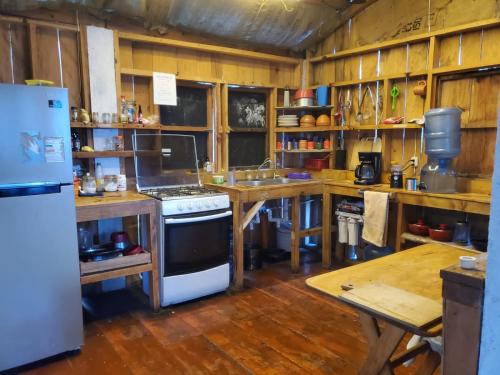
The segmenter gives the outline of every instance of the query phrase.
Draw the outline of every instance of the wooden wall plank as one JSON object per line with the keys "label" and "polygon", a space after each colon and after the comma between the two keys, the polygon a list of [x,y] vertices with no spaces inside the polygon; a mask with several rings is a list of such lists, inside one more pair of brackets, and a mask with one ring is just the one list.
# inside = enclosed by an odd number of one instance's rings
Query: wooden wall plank
{"label": "wooden wall plank", "polygon": [[61,58],[62,56],[62,67],[64,87],[68,88],[69,101],[70,107],[74,106],[79,108],[82,107],[81,84],[82,84],[78,40],[76,32],[65,30],[60,30]]}

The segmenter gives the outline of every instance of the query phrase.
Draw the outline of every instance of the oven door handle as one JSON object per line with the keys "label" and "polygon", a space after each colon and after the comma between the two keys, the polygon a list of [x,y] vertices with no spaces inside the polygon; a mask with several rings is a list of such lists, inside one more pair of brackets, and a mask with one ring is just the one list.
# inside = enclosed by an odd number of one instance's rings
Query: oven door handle
{"label": "oven door handle", "polygon": [[212,220],[220,218],[227,217],[232,215],[232,212],[233,211],[229,210],[222,213],[211,215],[194,217],[174,218],[165,218],[165,224],[174,224],[191,223],[203,221]]}

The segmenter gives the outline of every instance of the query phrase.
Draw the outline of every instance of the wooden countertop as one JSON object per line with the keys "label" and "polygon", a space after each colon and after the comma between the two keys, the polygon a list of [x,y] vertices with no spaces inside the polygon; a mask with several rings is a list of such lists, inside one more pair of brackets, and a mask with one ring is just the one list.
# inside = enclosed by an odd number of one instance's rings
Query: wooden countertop
{"label": "wooden countertop", "polygon": [[[468,251],[458,249],[442,244],[426,244],[387,256],[346,268],[327,273],[307,279],[307,285],[362,310],[412,329],[416,332],[429,325],[438,322],[441,315],[442,297],[442,281],[440,277],[440,270],[458,263],[460,255],[471,255]],[[413,304],[411,296],[416,300],[429,300],[434,307],[431,312],[425,305],[418,309]],[[353,295],[355,290],[359,290],[359,295],[349,300],[349,291],[344,290],[347,284],[351,284]],[[367,295],[362,295],[362,289],[376,287],[378,291]]]}
{"label": "wooden countertop", "polygon": [[108,218],[130,216],[144,214],[153,214],[155,211],[155,199],[139,193],[135,191],[126,191],[124,192],[109,192],[100,197],[76,197],[75,200],[77,222],[97,220]]}
{"label": "wooden countertop", "polygon": [[390,188],[388,184],[368,185],[357,185],[348,180],[323,180],[324,186],[329,186],[334,188],[338,194],[344,194],[350,196],[359,196],[358,192],[360,189],[376,191],[394,193],[396,201],[406,204],[469,212],[487,215],[489,214],[490,206],[491,196],[486,194],[468,193],[441,194]]}
{"label": "wooden countertop", "polygon": [[105,192],[103,196],[99,197],[85,197],[75,196],[75,204],[77,208],[82,207],[102,205],[116,204],[129,202],[148,201],[154,201],[154,199],[148,196],[139,193],[135,191],[126,191],[122,192]]}
{"label": "wooden countertop", "polygon": [[249,202],[273,199],[283,198],[301,195],[309,195],[322,194],[323,190],[323,185],[322,180],[313,179],[311,180],[297,180],[297,182],[290,182],[285,184],[281,184],[258,186],[250,186],[242,185],[237,183],[231,187],[226,184],[215,184],[207,183],[205,186],[219,191],[228,192],[232,201],[237,199],[244,202]]}

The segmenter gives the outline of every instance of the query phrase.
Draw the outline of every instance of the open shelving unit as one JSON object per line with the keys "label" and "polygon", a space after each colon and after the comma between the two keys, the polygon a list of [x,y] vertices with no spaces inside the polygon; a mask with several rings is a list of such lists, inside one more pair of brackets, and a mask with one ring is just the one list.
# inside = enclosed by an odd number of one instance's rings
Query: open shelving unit
{"label": "open shelving unit", "polygon": [[467,246],[456,242],[446,242],[438,241],[434,240],[427,236],[423,236],[415,235],[411,233],[407,232],[405,232],[401,234],[401,239],[407,240],[413,242],[424,244],[433,243],[441,244],[445,244],[456,248],[473,252],[477,253],[478,251],[471,245]]}

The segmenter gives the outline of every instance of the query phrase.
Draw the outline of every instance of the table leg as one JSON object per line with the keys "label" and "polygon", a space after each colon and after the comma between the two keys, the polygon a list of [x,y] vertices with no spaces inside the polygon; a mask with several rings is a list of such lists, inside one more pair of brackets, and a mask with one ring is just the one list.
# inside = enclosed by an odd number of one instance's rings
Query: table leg
{"label": "table leg", "polygon": [[330,268],[332,261],[331,226],[331,194],[328,192],[323,192],[323,203],[322,226],[322,266],[325,268]]}
{"label": "table leg", "polygon": [[291,266],[292,272],[298,272],[300,268],[300,251],[299,247],[300,237],[300,196],[292,197],[292,218],[291,241]]}
{"label": "table leg", "polygon": [[425,356],[423,361],[419,367],[416,372],[417,375],[432,375],[437,368],[438,368],[441,363],[441,358],[440,354],[430,350]]}
{"label": "table leg", "polygon": [[149,223],[149,244],[151,255],[152,270],[150,273],[149,291],[150,295],[150,304],[154,312],[159,311],[160,307],[159,279],[158,256],[157,242],[156,240],[157,232],[157,228],[156,217],[155,213],[151,213],[148,215]]}
{"label": "table leg", "polygon": [[234,278],[234,289],[242,289],[244,284],[244,247],[243,243],[244,239],[243,234],[242,220],[243,216],[243,204],[239,201],[233,201],[233,256]]}
{"label": "table leg", "polygon": [[395,244],[396,246],[395,251],[398,252],[401,250],[401,244],[405,241],[401,239],[401,236],[406,227],[405,216],[405,212],[404,204],[398,201],[397,206],[397,213],[396,234],[396,239]]}
{"label": "table leg", "polygon": [[359,316],[363,331],[367,339],[369,346],[369,351],[368,356],[363,364],[359,373],[363,375],[376,375],[380,374],[387,375],[393,374],[392,367],[390,363],[390,358],[401,341],[405,333],[404,329],[388,324],[383,333],[381,333],[378,325],[376,319],[369,315],[361,312],[359,312]]}

